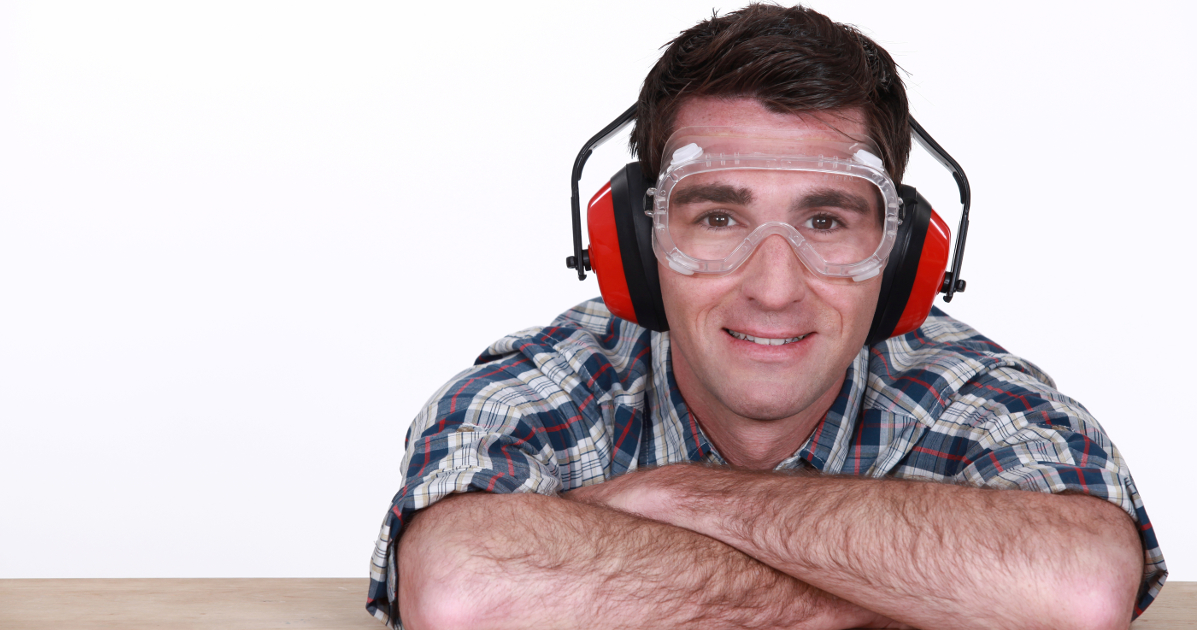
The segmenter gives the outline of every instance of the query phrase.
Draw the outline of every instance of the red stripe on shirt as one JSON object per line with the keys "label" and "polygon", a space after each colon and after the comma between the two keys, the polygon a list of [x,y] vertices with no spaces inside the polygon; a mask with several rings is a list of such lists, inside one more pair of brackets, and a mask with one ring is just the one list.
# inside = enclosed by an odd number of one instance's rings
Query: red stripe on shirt
{"label": "red stripe on shirt", "polygon": [[592,387],[595,381],[603,372],[612,367],[612,364],[606,363],[596,372],[594,373],[588,381],[587,386]]}
{"label": "red stripe on shirt", "polygon": [[558,432],[567,429],[569,425],[572,425],[583,418],[579,415],[574,415],[567,419],[564,424],[561,424],[544,428],[544,432]]}
{"label": "red stripe on shirt", "polygon": [[[903,380],[908,380],[921,385],[930,393],[934,396],[941,406],[947,406],[946,402],[942,399],[938,393],[930,384],[918,379],[908,376]],[[905,389],[902,389],[903,393],[907,393]]]}
{"label": "red stripe on shirt", "polygon": [[887,376],[891,380],[893,380],[893,375],[890,371],[889,366],[884,355],[880,351],[876,349],[876,347],[869,348],[873,354],[879,359],[881,364],[885,370]]}
{"label": "red stripe on shirt", "polygon": [[1025,396],[1005,390],[986,384],[980,384],[981,387],[1020,400],[1025,407],[1029,408],[1033,407]]}
{"label": "red stripe on shirt", "polygon": [[508,449],[508,445],[504,444],[500,449],[507,461],[508,467],[508,474],[513,477],[515,475],[513,458],[510,455]]}
{"label": "red stripe on shirt", "polygon": [[818,446],[822,431],[826,422],[827,414],[825,413],[823,417],[813,430],[813,439],[808,451],[813,455]]}
{"label": "red stripe on shirt", "polygon": [[[451,400],[450,414],[455,412],[457,399],[464,390],[476,380],[490,376],[494,374],[528,361],[527,357],[525,357],[509,365],[505,365],[485,374],[478,375],[470,379],[456,391]],[[443,429],[444,419],[443,417],[440,422],[439,429]],[[521,352],[524,347],[532,344],[526,344],[520,347]]]}
{"label": "red stripe on shirt", "polygon": [[631,416],[625,425],[621,434],[617,439],[614,449],[618,453],[621,449],[622,443],[628,434],[631,425],[634,421],[636,416],[637,410],[633,409],[631,413]]}
{"label": "red stripe on shirt", "polygon": [[701,443],[699,439],[699,430],[696,421],[696,415],[691,411],[688,413],[689,417],[689,421],[696,448],[701,450]]}
{"label": "red stripe on shirt", "polygon": [[962,456],[958,456],[934,450],[919,446],[915,446],[912,450],[926,454],[961,462],[966,461]]}
{"label": "red stripe on shirt", "polygon": [[1072,467],[1076,472],[1078,476],[1078,479],[1083,488],[1088,492],[1088,486],[1083,477],[1083,473],[1079,467]]}
{"label": "red stripe on shirt", "polygon": [[424,452],[423,463],[417,477],[422,477],[425,470],[430,460],[430,445],[432,438],[428,437],[424,439]]}

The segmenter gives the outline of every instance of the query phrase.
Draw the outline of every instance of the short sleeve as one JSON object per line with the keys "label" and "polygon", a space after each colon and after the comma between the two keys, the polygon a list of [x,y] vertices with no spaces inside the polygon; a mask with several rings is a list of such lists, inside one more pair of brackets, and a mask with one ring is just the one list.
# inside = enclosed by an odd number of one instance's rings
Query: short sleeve
{"label": "short sleeve", "polygon": [[919,466],[931,466],[927,453],[938,453],[936,466],[942,468],[945,477],[975,486],[1018,489],[1051,493],[1084,493],[1119,505],[1135,522],[1143,548],[1145,565],[1135,615],[1141,614],[1158,594],[1168,574],[1156,537],[1128,467],[1103,429],[1081,404],[1055,390],[1048,377],[1024,362],[1010,362],[972,377],[958,392],[945,411],[922,436],[914,454],[923,453]]}
{"label": "short sleeve", "polygon": [[475,366],[458,375],[433,395],[410,426],[402,466],[404,480],[384,519],[371,561],[371,582],[366,609],[381,621],[401,628],[396,599],[398,584],[394,561],[396,543],[416,512],[454,493],[475,492],[552,494],[598,482],[637,466],[647,386],[651,379],[651,334],[647,330],[613,316],[601,301],[592,300],[572,308],[545,327],[529,328],[498,340],[478,357]]}
{"label": "short sleeve", "polygon": [[408,434],[406,454],[403,460],[404,483],[395,496],[380,531],[372,561],[367,610],[380,620],[401,629],[397,606],[397,580],[394,551],[395,543],[416,512],[454,493],[473,492],[556,494],[561,488],[551,446],[547,442],[543,413],[529,413],[520,391],[526,386],[516,376],[524,372],[526,358],[517,355],[469,369],[437,392],[413,422]]}

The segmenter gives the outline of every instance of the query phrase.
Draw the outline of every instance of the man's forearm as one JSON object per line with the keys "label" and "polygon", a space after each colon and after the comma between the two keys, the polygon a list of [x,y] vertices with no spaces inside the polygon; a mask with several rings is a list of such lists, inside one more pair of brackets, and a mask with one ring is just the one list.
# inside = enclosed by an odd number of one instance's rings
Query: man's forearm
{"label": "man's forearm", "polygon": [[880,617],[775,570],[722,543],[690,531],[604,508],[541,495],[492,495],[479,493],[450,498],[419,514],[399,543],[400,614],[407,630],[514,628],[847,628],[874,624]]}
{"label": "man's forearm", "polygon": [[936,483],[821,476],[791,476],[686,466],[654,471],[659,480],[628,509],[711,536],[803,581],[888,616],[922,628],[951,627],[1127,627],[1142,568],[1141,548],[1129,517],[1113,504],[1087,496],[1055,496],[1029,492],[988,490]]}

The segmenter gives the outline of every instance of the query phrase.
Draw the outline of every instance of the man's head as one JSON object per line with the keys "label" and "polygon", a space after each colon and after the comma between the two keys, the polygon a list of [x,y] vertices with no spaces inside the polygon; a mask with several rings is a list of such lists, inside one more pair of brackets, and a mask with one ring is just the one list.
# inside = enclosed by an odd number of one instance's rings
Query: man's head
{"label": "man's head", "polygon": [[739,11],[707,20],[681,33],[670,45],[646,78],[639,97],[632,143],[646,178],[656,180],[664,144],[676,127],[677,114],[686,101],[694,97],[753,98],[771,111],[783,113],[860,109],[870,138],[879,148],[886,169],[895,183],[901,183],[910,148],[909,111],[904,88],[891,55],[853,27],[836,23],[821,14],[800,6],[791,8],[756,3]]}
{"label": "man's head", "polygon": [[[669,136],[681,128],[733,127],[782,136],[809,133],[823,137],[839,137],[875,146],[891,179],[899,182],[910,148],[909,115],[903,87],[890,56],[853,28],[839,25],[808,9],[753,5],[746,9],[699,24],[676,38],[647,78],[639,102],[633,141],[646,174],[655,181]],[[682,392],[709,430],[712,423],[773,420],[823,414],[833,401],[847,368],[864,344],[878,300],[881,276],[831,277],[814,271],[801,261],[792,244],[779,235],[765,237],[743,263],[728,273],[708,275],[670,268],[658,251],[662,296],[670,327],[674,372]],[[814,228],[793,217],[814,198],[827,198],[825,184],[804,185],[805,179],[740,171],[712,175],[710,190],[745,190],[744,198],[722,201],[703,195],[713,209],[695,210],[700,230],[755,224],[735,217],[756,217],[802,229]],[[869,195],[846,190],[849,196],[868,200]]]}

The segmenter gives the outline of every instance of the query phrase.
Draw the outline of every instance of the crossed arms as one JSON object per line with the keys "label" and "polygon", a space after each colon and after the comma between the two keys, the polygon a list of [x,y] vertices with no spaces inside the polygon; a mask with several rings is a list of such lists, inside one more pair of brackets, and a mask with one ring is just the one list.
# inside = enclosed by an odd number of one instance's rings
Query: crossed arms
{"label": "crossed arms", "polygon": [[843,628],[866,627],[972,628],[1128,628],[1143,567],[1142,549],[1132,520],[1118,506],[1094,497],[974,488],[929,482],[756,472],[680,464],[625,475],[558,496],[472,493],[444,499],[415,517],[398,545],[399,602],[406,630],[533,628]]}

